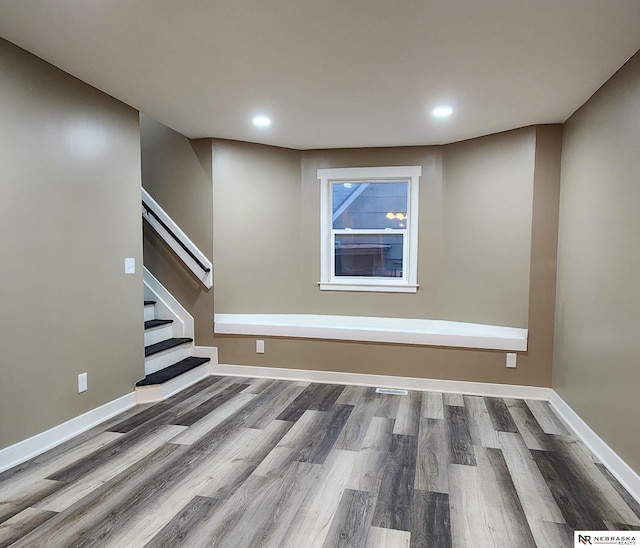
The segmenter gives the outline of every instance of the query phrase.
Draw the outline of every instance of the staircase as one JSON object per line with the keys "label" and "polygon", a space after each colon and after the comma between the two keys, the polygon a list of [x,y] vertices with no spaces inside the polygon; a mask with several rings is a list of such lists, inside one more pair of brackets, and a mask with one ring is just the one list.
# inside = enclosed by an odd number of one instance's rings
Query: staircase
{"label": "staircase", "polygon": [[142,403],[162,400],[200,380],[210,374],[210,357],[200,357],[194,355],[193,338],[175,336],[174,320],[156,318],[156,300],[144,300],[144,308],[145,378],[136,383],[136,397],[138,403]]}

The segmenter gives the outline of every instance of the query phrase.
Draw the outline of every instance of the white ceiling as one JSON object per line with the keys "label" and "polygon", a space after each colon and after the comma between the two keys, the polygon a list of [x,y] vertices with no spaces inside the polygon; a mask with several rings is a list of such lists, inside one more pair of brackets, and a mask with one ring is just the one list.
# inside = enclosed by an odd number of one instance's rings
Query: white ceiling
{"label": "white ceiling", "polygon": [[[0,35],[191,138],[220,137],[302,149],[313,148],[441,144],[532,124],[563,122],[640,48],[640,0],[0,0]],[[448,120],[433,120],[429,110],[441,103],[449,103],[456,111]],[[258,129],[250,124],[253,114],[267,113],[274,120],[270,128]]]}

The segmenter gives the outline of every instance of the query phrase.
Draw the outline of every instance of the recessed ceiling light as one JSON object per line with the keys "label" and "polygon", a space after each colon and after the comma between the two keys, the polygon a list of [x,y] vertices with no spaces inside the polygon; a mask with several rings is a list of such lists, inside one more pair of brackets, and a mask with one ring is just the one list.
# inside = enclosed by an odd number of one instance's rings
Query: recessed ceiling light
{"label": "recessed ceiling light", "polygon": [[271,123],[271,119],[268,117],[263,115],[260,115],[253,117],[252,121],[255,126],[260,127],[267,127],[272,124]]}
{"label": "recessed ceiling light", "polygon": [[448,117],[452,114],[453,110],[450,106],[449,106],[442,105],[437,107],[432,110],[432,115],[437,118],[444,118]]}

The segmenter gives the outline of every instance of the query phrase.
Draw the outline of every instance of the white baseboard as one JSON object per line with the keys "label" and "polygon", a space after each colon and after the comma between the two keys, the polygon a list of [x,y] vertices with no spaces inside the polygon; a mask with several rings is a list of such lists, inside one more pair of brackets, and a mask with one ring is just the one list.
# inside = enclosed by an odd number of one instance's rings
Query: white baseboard
{"label": "white baseboard", "polygon": [[0,472],[8,469],[40,454],[103,422],[112,417],[136,405],[136,394],[132,392],[76,417],[32,437],[0,450]]}
{"label": "white baseboard", "polygon": [[572,429],[576,434],[594,454],[609,470],[612,474],[635,499],[640,502],[640,476],[601,438],[587,424],[556,392],[552,391],[550,402],[555,411]]}
{"label": "white baseboard", "polygon": [[451,392],[472,395],[514,398],[549,400],[552,392],[550,388],[530,386],[458,381],[366,374],[264,367],[255,366],[219,364],[212,367],[213,374],[218,375],[241,376],[315,382],[351,385],[357,385],[427,391]]}

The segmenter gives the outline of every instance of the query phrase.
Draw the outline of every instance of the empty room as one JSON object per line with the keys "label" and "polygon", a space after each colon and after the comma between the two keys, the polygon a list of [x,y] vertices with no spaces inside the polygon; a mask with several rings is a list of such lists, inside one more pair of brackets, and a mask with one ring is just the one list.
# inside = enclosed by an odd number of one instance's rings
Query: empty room
{"label": "empty room", "polygon": [[230,547],[319,548],[640,546],[640,354],[636,340],[640,327],[640,3],[636,0],[511,0],[303,1],[141,0],[137,2],[8,0],[0,2],[0,472],[0,547]]}

